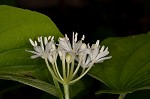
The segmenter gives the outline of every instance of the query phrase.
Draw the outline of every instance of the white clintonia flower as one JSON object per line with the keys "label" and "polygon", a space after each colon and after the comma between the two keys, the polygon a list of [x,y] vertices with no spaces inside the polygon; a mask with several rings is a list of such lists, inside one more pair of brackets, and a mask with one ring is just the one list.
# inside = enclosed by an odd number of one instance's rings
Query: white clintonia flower
{"label": "white clintonia flower", "polygon": [[108,53],[109,55],[108,46],[106,49],[105,46],[102,46],[100,49],[99,40],[97,40],[95,45],[94,43],[90,48],[89,44],[88,47],[90,50],[90,52],[83,57],[81,65],[83,68],[86,68],[94,64],[95,63],[100,63],[107,59],[110,59],[112,57],[110,56],[107,57]]}
{"label": "white clintonia flower", "polygon": [[96,44],[93,44],[91,48],[91,51],[90,56],[92,61],[94,61],[94,63],[98,63],[102,62],[107,59],[110,59],[111,57],[112,56],[106,57],[109,53],[108,48],[107,46],[105,49],[105,46],[102,46],[100,49],[99,40],[97,40]]}
{"label": "white clintonia flower", "polygon": [[[77,42],[77,39],[78,33],[74,34],[74,31],[73,34],[72,45],[70,42],[69,38],[68,38],[66,34],[65,37],[66,38],[59,38],[58,42],[59,40],[58,49],[60,54],[63,53],[69,53],[73,55],[73,56],[78,55],[82,52],[87,50],[81,50],[80,48],[82,44],[82,42],[84,39],[85,38],[83,34],[83,37],[81,38],[82,39]],[[60,57],[62,56],[61,54]]]}
{"label": "white clintonia flower", "polygon": [[[108,47],[102,46],[99,45],[99,40],[95,41],[97,42],[91,46],[88,44],[82,43],[82,42],[85,38],[83,34],[83,38],[82,36],[81,40],[77,41],[77,38],[78,34],[76,33],[74,34],[73,32],[73,36],[72,43],[70,43],[70,41],[66,34],[64,38],[60,38],[58,39],[59,43],[57,49],[54,41],[54,37],[49,36],[48,38],[44,36],[44,40],[42,37],[38,37],[38,41],[34,41],[31,39],[29,39],[29,40],[31,44],[34,48],[34,51],[26,50],[26,51],[35,54],[30,57],[33,59],[39,57],[46,59],[45,61],[48,68],[54,78],[61,83],[70,84],[75,82],[82,78],[92,67],[95,63],[100,63],[107,59],[109,59],[112,57],[110,56],[106,56],[109,54]],[[57,59],[58,53],[62,63],[62,73],[60,72],[58,67],[57,64]],[[79,76],[77,77],[78,72],[80,67],[83,69]],[[77,65],[75,66],[74,67],[74,62],[77,62]],[[49,64],[49,61],[52,65],[52,68]],[[48,62],[47,60],[48,58]]]}
{"label": "white clintonia flower", "polygon": [[56,48],[54,42],[54,37],[52,36],[53,37],[49,36],[48,38],[46,37],[44,37],[44,41],[42,37],[38,37],[38,42],[36,41],[31,40],[33,39],[29,39],[30,42],[34,48],[34,51],[26,50],[26,51],[34,54],[36,54],[30,57],[33,59],[39,57],[44,58],[42,59],[49,58],[50,60],[50,57],[54,57],[55,56],[51,53],[56,53]]}

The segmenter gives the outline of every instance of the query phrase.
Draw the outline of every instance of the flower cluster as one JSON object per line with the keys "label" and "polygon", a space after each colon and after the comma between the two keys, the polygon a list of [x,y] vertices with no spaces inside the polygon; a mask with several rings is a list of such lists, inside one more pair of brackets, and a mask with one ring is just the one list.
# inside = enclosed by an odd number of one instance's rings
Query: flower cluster
{"label": "flower cluster", "polygon": [[[39,36],[37,41],[32,41],[34,40],[30,39],[29,40],[32,45],[34,49],[34,51],[27,50],[25,51],[35,54],[30,57],[33,59],[39,57],[40,57],[43,59],[45,59],[45,61],[50,72],[54,78],[61,83],[64,84],[64,83],[71,84],[77,81],[83,77],[91,68],[95,63],[100,63],[107,59],[109,59],[112,57],[110,56],[106,56],[109,54],[108,47],[102,46],[100,46],[100,42],[98,39],[95,44],[91,44],[93,45],[83,43],[85,36],[83,35],[81,39],[82,40],[77,40],[78,33],[73,33],[72,44],[66,34],[65,37],[61,38],[58,39],[59,44],[56,44],[54,40],[54,36],[44,37],[40,37]],[[58,55],[62,63],[62,71],[61,73],[57,65]],[[82,71],[81,71],[79,76],[78,77],[76,76],[79,71],[80,67],[82,67]],[[50,67],[49,63],[53,64]]]}

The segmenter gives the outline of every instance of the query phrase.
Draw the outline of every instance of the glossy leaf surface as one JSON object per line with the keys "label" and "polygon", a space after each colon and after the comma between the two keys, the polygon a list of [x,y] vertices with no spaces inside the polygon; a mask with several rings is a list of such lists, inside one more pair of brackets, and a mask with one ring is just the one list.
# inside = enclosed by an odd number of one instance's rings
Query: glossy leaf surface
{"label": "glossy leaf surface", "polygon": [[32,51],[32,47],[28,40],[29,38],[36,39],[40,36],[47,36],[52,35],[50,36],[55,36],[56,39],[62,35],[50,18],[44,15],[37,12],[32,11],[4,5],[1,5],[0,8],[0,79],[4,79],[17,81],[37,88],[47,92],[53,95],[57,96],[57,94],[54,87],[51,83],[52,83],[51,77],[45,65],[44,60],[43,60],[39,58],[34,60],[30,59],[31,54],[25,51],[25,49],[31,49]]}
{"label": "glossy leaf surface", "polygon": [[132,92],[137,90],[148,89],[150,88],[150,34],[142,34],[140,35],[131,36],[127,37],[123,37],[109,38],[103,41],[102,44],[109,47],[110,54],[112,57],[112,59],[106,61],[100,64],[96,64],[89,73],[91,76],[101,81],[107,85],[110,89],[106,90],[103,90],[97,93],[116,93],[118,94],[123,93],[127,93]]}

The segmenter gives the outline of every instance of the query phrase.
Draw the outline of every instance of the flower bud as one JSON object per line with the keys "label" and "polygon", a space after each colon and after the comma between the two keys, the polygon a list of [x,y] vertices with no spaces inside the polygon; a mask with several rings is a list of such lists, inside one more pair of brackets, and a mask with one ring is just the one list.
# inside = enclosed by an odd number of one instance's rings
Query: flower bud
{"label": "flower bud", "polygon": [[66,61],[69,65],[72,61],[72,56],[71,55],[67,53],[66,56]]}

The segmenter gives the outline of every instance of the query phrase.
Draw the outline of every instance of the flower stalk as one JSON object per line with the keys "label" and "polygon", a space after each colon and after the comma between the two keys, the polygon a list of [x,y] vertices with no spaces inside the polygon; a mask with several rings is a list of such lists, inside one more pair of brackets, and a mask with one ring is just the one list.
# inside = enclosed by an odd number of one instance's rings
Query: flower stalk
{"label": "flower stalk", "polygon": [[70,99],[69,94],[69,85],[68,84],[64,84],[63,86],[64,88],[65,99]]}
{"label": "flower stalk", "polygon": [[[34,51],[26,50],[26,51],[35,54],[30,57],[33,59],[40,57],[45,60],[46,65],[49,71],[52,76],[54,83],[60,99],[68,99],[70,98],[69,93],[69,85],[72,84],[73,84],[78,81],[87,74],[88,71],[93,67],[95,63],[99,63],[103,62],[103,61],[111,58],[111,56],[106,56],[109,54],[108,47],[102,46],[99,45],[99,40],[96,41],[96,43],[91,45],[83,43],[83,41],[85,38],[84,34],[81,39],[82,40],[77,41],[77,36],[78,36],[77,32],[75,35],[73,32],[72,44],[66,34],[64,38],[60,38],[58,39],[59,43],[57,45],[54,40],[54,36],[44,37],[44,40],[42,37],[38,37],[38,40],[36,41],[31,40],[33,39],[29,39],[30,42],[34,49]],[[60,72],[59,67],[58,69],[57,63],[59,59],[61,60],[61,68],[62,72]],[[60,87],[59,84],[62,84],[64,88],[64,95],[63,95]],[[82,68],[82,70],[80,73],[79,69]],[[79,74],[79,76],[76,75]],[[121,99],[123,98],[118,98]]]}
{"label": "flower stalk", "polygon": [[52,76],[54,83],[55,86],[59,97],[60,99],[64,99],[63,96],[61,89],[57,80],[58,80],[54,75],[54,74],[51,68],[50,67],[48,62],[46,58],[45,61],[48,69]]}
{"label": "flower stalk", "polygon": [[118,98],[119,99],[124,99],[126,94],[120,94]]}

